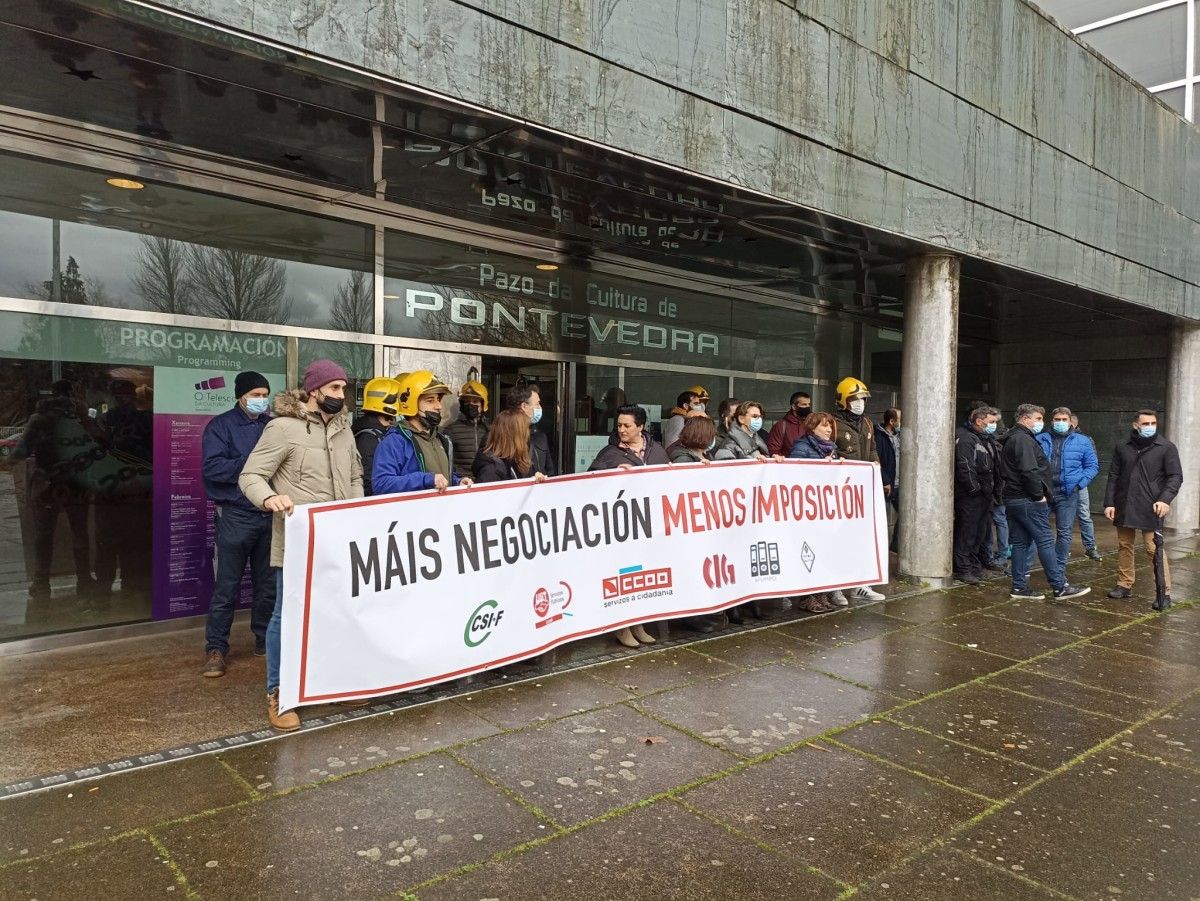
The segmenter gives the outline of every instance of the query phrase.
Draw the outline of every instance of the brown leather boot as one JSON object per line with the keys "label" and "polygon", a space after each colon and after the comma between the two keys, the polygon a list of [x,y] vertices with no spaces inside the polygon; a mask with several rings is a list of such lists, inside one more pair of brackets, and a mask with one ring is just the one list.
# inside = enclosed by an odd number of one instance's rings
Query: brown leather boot
{"label": "brown leather boot", "polygon": [[211,678],[222,677],[226,672],[226,661],[223,653],[215,649],[208,652],[206,659],[205,665],[202,671],[203,676]]}
{"label": "brown leather boot", "polygon": [[268,704],[268,718],[272,727],[280,731],[293,731],[300,728],[301,721],[295,710],[284,713],[279,712],[279,690],[277,689],[267,694]]}

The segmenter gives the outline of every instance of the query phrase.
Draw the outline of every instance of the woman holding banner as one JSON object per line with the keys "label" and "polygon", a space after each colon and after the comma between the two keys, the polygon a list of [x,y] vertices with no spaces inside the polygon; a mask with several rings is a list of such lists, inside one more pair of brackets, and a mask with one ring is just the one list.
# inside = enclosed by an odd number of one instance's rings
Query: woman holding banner
{"label": "woman holding banner", "polygon": [[519,409],[507,409],[498,414],[484,444],[473,461],[472,470],[476,482],[485,483],[532,478],[536,482],[543,482],[548,477],[534,468],[530,446],[531,418]]}
{"label": "woman holding banner", "polygon": [[[645,430],[648,415],[641,406],[626,404],[617,408],[616,427],[616,443],[611,443],[599,452],[588,471],[598,471],[610,469],[629,469],[640,466],[670,464],[669,459],[663,447],[655,442]],[[637,648],[641,644],[652,644],[656,641],[645,629],[642,624],[618,630],[616,637],[619,643],[628,648]]]}
{"label": "woman holding banner", "polygon": [[[837,423],[832,414],[825,412],[813,412],[804,421],[806,433],[794,443],[788,456],[793,459],[821,460],[832,461],[840,458],[837,447]],[[821,613],[832,611],[835,607],[848,605],[848,600],[840,590],[832,595],[825,592],[793,598],[793,608],[804,612]]]}
{"label": "woman holding banner", "polygon": [[711,463],[711,451],[715,446],[717,433],[715,423],[707,417],[691,417],[684,425],[677,440],[669,451],[671,464],[686,463]]}

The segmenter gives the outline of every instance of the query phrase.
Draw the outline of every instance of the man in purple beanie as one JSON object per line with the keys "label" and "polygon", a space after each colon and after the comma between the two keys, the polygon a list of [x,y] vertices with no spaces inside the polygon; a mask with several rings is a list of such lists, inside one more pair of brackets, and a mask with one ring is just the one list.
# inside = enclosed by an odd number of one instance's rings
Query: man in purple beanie
{"label": "man in purple beanie", "polygon": [[266,636],[268,716],[272,727],[286,732],[300,728],[300,719],[296,711],[279,712],[280,628],[283,596],[284,518],[299,504],[363,497],[362,466],[348,418],[344,411],[347,377],[340,364],[323,359],[312,362],[305,371],[302,390],[280,394],[275,401],[275,418],[268,423],[239,477],[239,487],[247,499],[256,507],[274,515],[271,549],[271,565],[275,567],[276,601]]}

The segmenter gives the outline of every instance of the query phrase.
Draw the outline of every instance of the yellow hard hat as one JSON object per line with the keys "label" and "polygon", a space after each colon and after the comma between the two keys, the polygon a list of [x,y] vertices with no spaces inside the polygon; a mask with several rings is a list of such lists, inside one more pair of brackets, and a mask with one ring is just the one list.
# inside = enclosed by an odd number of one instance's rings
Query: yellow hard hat
{"label": "yellow hard hat", "polygon": [[450,393],[450,388],[446,385],[431,372],[426,370],[421,370],[406,374],[403,378],[398,380],[399,390],[397,407],[400,416],[418,416],[418,402],[420,397],[427,394],[435,394],[442,395]]}
{"label": "yellow hard hat", "polygon": [[482,411],[487,412],[489,408],[489,395],[485,386],[481,382],[474,380],[466,382],[459,391],[459,398],[468,397],[475,397],[482,401]]}
{"label": "yellow hard hat", "polygon": [[392,417],[398,416],[397,401],[401,386],[397,380],[389,377],[376,377],[367,382],[364,389],[362,408],[363,412],[372,412]]}
{"label": "yellow hard hat", "polygon": [[709,399],[709,394],[703,386],[699,385],[695,385],[685,389],[687,393],[691,393],[697,395],[702,400],[707,402]]}
{"label": "yellow hard hat", "polygon": [[836,388],[837,404],[843,409],[848,408],[849,401],[855,399],[865,399],[871,396],[868,387],[860,380],[853,377],[846,377],[839,382]]}

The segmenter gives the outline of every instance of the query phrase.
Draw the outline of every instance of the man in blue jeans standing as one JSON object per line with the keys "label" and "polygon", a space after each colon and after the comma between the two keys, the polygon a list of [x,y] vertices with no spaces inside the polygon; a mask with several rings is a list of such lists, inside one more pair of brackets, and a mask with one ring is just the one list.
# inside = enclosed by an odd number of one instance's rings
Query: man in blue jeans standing
{"label": "man in blue jeans standing", "polygon": [[1051,431],[1038,433],[1037,440],[1049,460],[1054,489],[1051,501],[1056,527],[1056,555],[1061,569],[1065,573],[1073,538],[1074,524],[1079,512],[1079,491],[1086,489],[1099,473],[1097,454],[1090,439],[1074,431],[1071,425],[1071,410],[1066,407],[1057,407],[1051,414]]}
{"label": "man in blue jeans standing", "polygon": [[1071,586],[1066,580],[1065,567],[1059,564],[1053,533],[1050,526],[1048,498],[1054,494],[1054,483],[1049,461],[1035,436],[1043,430],[1045,409],[1031,404],[1021,404],[1016,411],[1016,422],[1003,439],[1000,456],[1000,471],[1002,483],[1002,497],[1013,543],[1012,590],[1010,596],[1014,599],[1045,599],[1042,593],[1029,588],[1027,568],[1018,564],[1027,559],[1029,546],[1035,546],[1056,599],[1065,600],[1086,595],[1090,588]]}
{"label": "man in blue jeans standing", "polygon": [[[1093,560],[1099,561],[1103,558],[1097,547],[1094,525],[1091,514],[1089,489],[1086,485],[1079,492],[1078,522],[1086,556]],[[1098,457],[1094,440],[1086,433],[1081,430],[1079,417],[1072,413],[1070,420],[1072,430],[1086,439],[1091,445],[1093,454]]]}
{"label": "man in blue jeans standing", "polygon": [[240,473],[271,417],[268,380],[258,372],[245,371],[235,378],[235,407],[211,419],[205,428],[202,440],[204,486],[209,499],[216,505],[215,572],[214,586],[206,623],[206,659],[202,674],[206,677],[222,677],[226,672],[231,625],[244,572],[249,562],[253,595],[251,629],[255,637],[255,656],[264,656],[267,627],[275,604],[275,580],[270,565],[272,516],[250,504],[237,485]]}
{"label": "man in blue jeans standing", "polygon": [[275,414],[239,477],[239,485],[245,496],[259,509],[273,513],[271,563],[276,569],[278,599],[267,630],[266,655],[268,720],[273,728],[288,732],[300,728],[301,720],[294,710],[280,711],[279,698],[281,639],[283,608],[284,518],[293,513],[295,505],[363,497],[362,463],[345,409],[348,378],[343,368],[333,360],[317,359],[306,368],[301,389],[281,393],[275,400]]}

